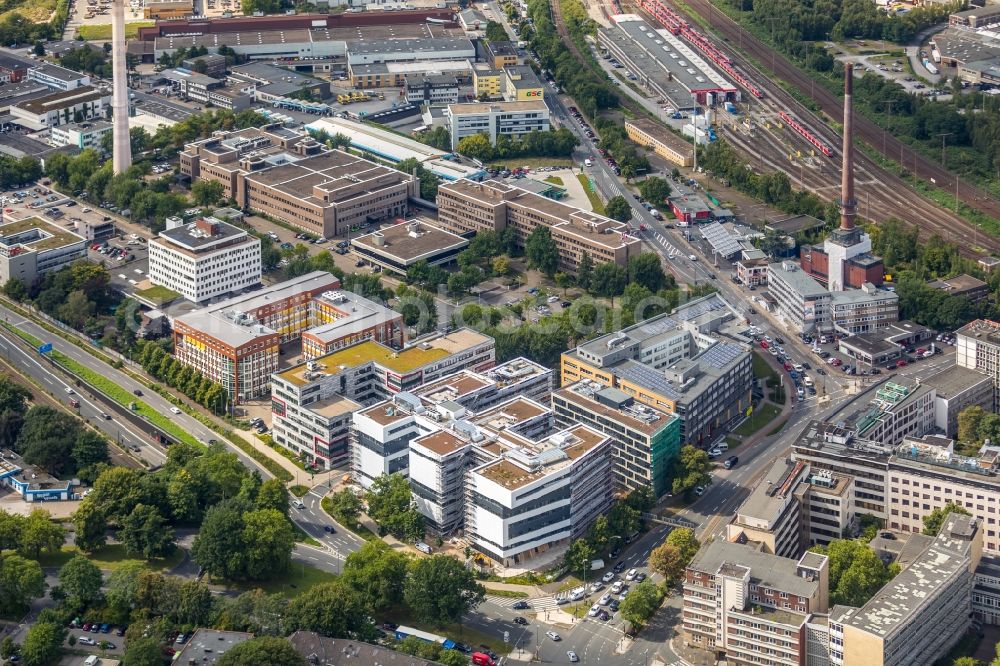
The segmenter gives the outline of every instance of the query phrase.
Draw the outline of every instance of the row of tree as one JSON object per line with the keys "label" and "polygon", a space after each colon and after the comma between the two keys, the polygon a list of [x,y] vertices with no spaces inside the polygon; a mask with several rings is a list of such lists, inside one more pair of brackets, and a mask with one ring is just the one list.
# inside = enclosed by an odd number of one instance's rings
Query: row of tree
{"label": "row of tree", "polygon": [[516,139],[506,134],[498,135],[494,146],[487,134],[476,134],[462,138],[457,145],[457,152],[467,157],[486,163],[498,160],[514,159],[524,157],[569,157],[579,142],[567,127],[545,132],[533,131]]}
{"label": "row of tree", "polygon": [[226,414],[228,396],[224,388],[190,366],[180,362],[175,356],[168,352],[160,342],[149,340],[137,340],[133,349],[133,355],[147,373],[201,405],[219,414]]}
{"label": "row of tree", "polygon": [[0,153],[0,189],[8,190],[17,188],[36,181],[42,174],[42,167],[39,159],[29,156],[24,156],[19,159],[6,154]]}
{"label": "row of tree", "polygon": [[[551,72],[559,84],[576,102],[580,111],[590,119],[596,119],[600,110],[617,108],[619,101],[618,96],[604,75],[597,74],[595,63],[588,67],[577,61],[560,36],[552,20],[550,6],[547,0],[529,0],[528,13],[533,22],[531,26],[522,23],[521,33],[538,55],[542,67]],[[561,4],[562,14],[572,39],[583,53],[589,52],[585,36],[597,34],[595,24],[587,15],[586,10],[578,0],[564,0]]]}

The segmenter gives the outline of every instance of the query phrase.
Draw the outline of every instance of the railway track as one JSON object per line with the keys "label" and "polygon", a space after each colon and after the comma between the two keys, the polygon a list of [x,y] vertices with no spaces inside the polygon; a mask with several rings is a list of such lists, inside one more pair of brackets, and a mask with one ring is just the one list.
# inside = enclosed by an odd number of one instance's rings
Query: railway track
{"label": "railway track", "polygon": [[[884,191],[895,193],[907,192],[913,198],[888,207],[899,219],[917,224],[924,233],[939,233],[942,237],[953,236],[960,239],[959,244],[969,256],[979,256],[981,248],[991,252],[1000,252],[1000,241],[980,231],[975,225],[946,210],[923,196],[902,179],[876,164],[861,152],[855,151],[856,167],[863,167],[879,177]],[[916,176],[949,193],[957,193],[959,200],[971,208],[1000,220],[1000,202],[983,190],[967,183],[912,149],[857,112],[854,121],[856,135],[890,159],[897,159]],[[773,75],[794,86],[817,103],[825,114],[837,122],[842,122],[842,98],[815,84],[808,76],[780,54],[776,53],[726,15],[714,9],[708,0],[686,0],[689,7],[707,20],[731,45],[740,42],[743,49],[760,63],[773,62]],[[757,73],[771,99],[803,119],[809,118],[820,133],[830,139],[831,145],[840,146],[841,138],[820,119],[779,86],[772,84],[769,78],[752,62],[730,48],[733,60],[747,70]]]}

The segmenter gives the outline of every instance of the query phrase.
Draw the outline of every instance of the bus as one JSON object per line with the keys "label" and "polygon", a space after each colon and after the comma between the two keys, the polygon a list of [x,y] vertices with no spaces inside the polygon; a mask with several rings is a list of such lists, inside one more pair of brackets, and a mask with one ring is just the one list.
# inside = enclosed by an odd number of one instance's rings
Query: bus
{"label": "bus", "polygon": [[405,626],[398,626],[395,631],[395,636],[396,640],[402,640],[409,636],[412,636],[426,642],[439,644],[446,649],[453,649],[457,646],[455,642],[442,636]]}

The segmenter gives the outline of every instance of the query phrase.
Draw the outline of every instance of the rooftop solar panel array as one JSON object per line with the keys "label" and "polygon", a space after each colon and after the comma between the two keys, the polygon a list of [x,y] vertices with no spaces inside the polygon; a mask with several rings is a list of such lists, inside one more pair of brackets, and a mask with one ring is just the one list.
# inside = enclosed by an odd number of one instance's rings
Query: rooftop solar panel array
{"label": "rooftop solar panel array", "polygon": [[681,395],[674,384],[665,378],[663,373],[635,361],[626,361],[616,368],[616,373],[622,378],[674,400],[678,399]]}

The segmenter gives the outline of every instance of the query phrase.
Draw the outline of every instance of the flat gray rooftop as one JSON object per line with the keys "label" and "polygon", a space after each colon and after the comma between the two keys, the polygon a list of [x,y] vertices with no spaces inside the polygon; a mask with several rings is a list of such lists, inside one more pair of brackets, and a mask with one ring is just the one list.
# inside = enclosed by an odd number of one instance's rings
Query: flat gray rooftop
{"label": "flat gray rooftop", "polygon": [[811,581],[798,575],[796,560],[761,552],[745,545],[714,539],[702,547],[688,567],[697,571],[715,574],[723,564],[738,564],[751,569],[751,580],[754,584],[808,598],[814,596],[820,583],[816,580]]}
{"label": "flat gray rooftop", "polygon": [[947,399],[952,398],[977,384],[992,381],[990,377],[974,370],[956,365],[954,365],[942,371],[923,380],[925,384],[934,388],[938,396]]}

